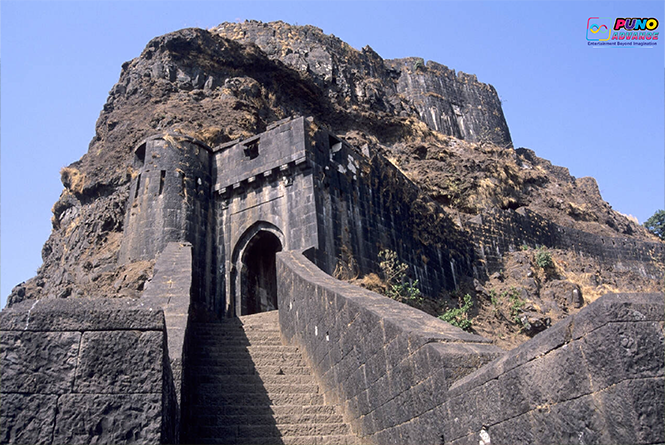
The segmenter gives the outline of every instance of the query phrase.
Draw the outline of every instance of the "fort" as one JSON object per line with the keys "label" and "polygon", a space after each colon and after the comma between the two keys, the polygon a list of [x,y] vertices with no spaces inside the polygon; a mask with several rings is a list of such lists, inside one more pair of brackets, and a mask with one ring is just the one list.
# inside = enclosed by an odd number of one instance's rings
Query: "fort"
{"label": "fort", "polygon": [[[125,262],[157,258],[154,275],[139,300],[122,303],[105,300],[61,300],[25,302],[4,311],[0,317],[3,340],[3,412],[30,406],[14,417],[3,414],[3,443],[177,442],[185,430],[189,441],[196,437],[189,425],[197,422],[187,393],[194,393],[195,378],[189,370],[202,348],[190,332],[197,321],[248,315],[277,310],[282,340],[300,348],[327,402],[339,405],[352,432],[368,443],[474,443],[486,436],[496,443],[566,443],[583,438],[586,443],[653,443],[663,439],[663,331],[663,297],[657,294],[609,295],[507,354],[480,336],[469,334],[407,306],[331,277],[343,247],[352,253],[361,272],[375,271],[379,249],[394,249],[407,261],[424,289],[454,288],[461,276],[488,273],[475,267],[479,256],[491,257],[514,244],[548,240],[594,255],[607,255],[637,265],[651,246],[633,243],[616,250],[617,239],[597,242],[540,222],[532,216],[517,213],[499,225],[504,237],[487,234],[493,228],[479,219],[472,237],[444,216],[406,177],[379,155],[372,158],[318,127],[313,120],[300,117],[281,121],[257,136],[212,148],[188,136],[171,133],[146,138],[134,150],[136,174],[132,183],[119,259]],[[230,436],[223,443],[242,443],[243,436]],[[219,390],[230,394],[241,379]],[[472,248],[481,245],[491,239],[493,248]]]}
{"label": "fort", "polygon": [[[338,269],[351,262],[358,276],[379,272],[379,252],[391,249],[409,268],[409,277],[428,295],[459,290],[463,282],[483,282],[501,270],[503,258],[523,247],[562,249],[620,271],[630,271],[645,280],[661,279],[665,245],[633,237],[608,236],[561,225],[519,205],[491,209],[464,220],[454,217],[375,147],[357,145],[333,133],[317,116],[295,115],[273,121],[257,133],[216,144],[188,132],[155,128],[131,146],[127,182],[115,202],[96,188],[96,202],[119,203],[121,223],[104,215],[104,225],[121,228],[112,260],[125,272],[138,263],[152,265],[150,277],[139,285],[136,299],[89,295],[17,299],[0,313],[1,368],[0,443],[16,444],[113,443],[411,444],[620,443],[648,444],[665,442],[665,301],[662,293],[608,293],[510,351],[405,304],[334,277]],[[494,89],[430,61],[428,76],[412,74],[414,60],[389,61],[399,94],[416,96],[415,108],[430,127],[463,139],[478,140],[486,122],[494,124],[499,143],[510,142],[502,113],[483,113],[477,102],[494,103]],[[190,67],[173,69],[160,63],[158,83],[175,82],[190,93],[207,94],[219,79]],[[54,209],[54,227],[72,237],[84,208],[73,203],[87,192],[66,192]],[[112,98],[138,89],[131,83],[151,76],[137,76],[113,88]],[[188,44],[199,39],[212,39],[203,31],[184,30]],[[378,54],[363,50],[364,61],[378,71]],[[83,275],[110,265],[92,261],[82,265]],[[180,34],[162,39],[176,49]],[[160,40],[148,46],[153,63]],[[533,152],[518,148],[515,153],[532,160]],[[53,254],[55,242],[45,249],[45,258]],[[115,129],[102,118],[98,127]],[[445,88],[445,97],[430,91]]]}

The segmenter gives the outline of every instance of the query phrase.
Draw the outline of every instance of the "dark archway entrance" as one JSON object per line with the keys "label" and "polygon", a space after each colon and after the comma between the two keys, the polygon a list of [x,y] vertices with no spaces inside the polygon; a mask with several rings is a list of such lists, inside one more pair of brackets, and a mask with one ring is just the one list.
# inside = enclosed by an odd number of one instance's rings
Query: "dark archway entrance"
{"label": "dark archway entrance", "polygon": [[242,259],[241,298],[241,314],[245,315],[268,311],[277,309],[276,253],[282,250],[282,244],[276,235],[267,231],[259,231],[248,243],[243,253]]}

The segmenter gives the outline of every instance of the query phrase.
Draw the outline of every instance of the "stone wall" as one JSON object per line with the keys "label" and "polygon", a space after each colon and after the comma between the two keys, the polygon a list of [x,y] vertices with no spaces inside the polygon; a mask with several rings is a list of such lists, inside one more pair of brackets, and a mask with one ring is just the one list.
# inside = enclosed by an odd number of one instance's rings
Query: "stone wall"
{"label": "stone wall", "polygon": [[655,279],[663,275],[658,269],[656,264],[665,262],[665,245],[657,242],[652,243],[637,241],[633,239],[617,237],[607,237],[593,234],[573,228],[559,226],[526,209],[500,211],[499,210],[479,215],[468,221],[464,226],[470,233],[479,255],[485,262],[490,271],[494,271],[501,267],[500,260],[503,254],[520,249],[523,244],[530,247],[545,246],[551,248],[564,249],[596,258],[605,264],[632,269],[642,273],[645,278]]}
{"label": "stone wall", "polygon": [[313,184],[305,133],[305,118],[281,121],[263,133],[243,141],[235,141],[215,149],[216,192],[217,254],[219,264],[217,298],[220,303],[216,313],[231,316],[245,314],[242,310],[242,281],[246,268],[244,261],[246,249],[254,237],[261,232],[267,232],[276,237],[283,250],[302,249],[316,245],[318,239]]}
{"label": "stone wall", "polygon": [[133,179],[127,204],[123,236],[119,257],[120,264],[141,260],[155,259],[170,242],[190,242],[193,250],[193,303],[203,306],[211,306],[216,284],[216,258],[214,254],[215,227],[214,222],[212,160],[211,149],[201,142],[176,132],[150,137],[138,144],[134,150]]}
{"label": "stone wall", "polygon": [[665,307],[663,294],[610,294],[601,298],[573,316],[569,317],[475,373],[457,382],[451,387],[445,405],[435,411],[437,419],[445,426],[445,442],[455,445],[485,443],[529,443],[640,444],[663,443],[665,439],[664,325]]}
{"label": "stone wall", "polygon": [[16,444],[155,443],[173,443],[176,439],[174,428],[175,396],[169,365],[163,312],[156,306],[144,305],[140,300],[67,299],[26,301],[5,309],[0,314],[0,364],[2,371],[0,418],[0,442]]}
{"label": "stone wall", "polygon": [[146,283],[144,292],[141,296],[140,303],[163,311],[166,330],[166,343],[174,392],[175,402],[173,418],[173,429],[175,433],[174,443],[177,443],[180,426],[180,418],[183,383],[183,367],[187,351],[186,346],[188,338],[187,327],[190,320],[190,303],[193,283],[192,262],[192,247],[190,243],[184,242],[170,242],[157,258],[152,279]]}
{"label": "stone wall", "polygon": [[351,260],[356,274],[379,272],[378,257],[380,251],[386,249],[397,251],[400,260],[410,265],[410,276],[424,292],[436,296],[440,289],[455,290],[463,276],[473,276],[474,251],[467,234],[458,228],[442,209],[438,206],[384,157],[361,152],[317,126],[312,120],[303,117],[279,122],[265,132],[243,141],[234,141],[214,149],[215,154],[217,225],[217,260],[219,264],[217,299],[225,302],[223,309],[216,312],[243,315],[243,275],[247,268],[244,257],[247,248],[258,233],[266,231],[272,233],[279,241],[282,250],[300,250],[317,247],[317,265],[332,275],[340,262]]}
{"label": "stone wall", "polygon": [[[483,337],[467,333],[420,311],[364,289],[334,279],[319,269],[302,254],[294,252],[278,253],[278,295],[282,336],[290,343],[299,346],[325,391],[326,400],[345,406],[345,414],[355,433],[372,443],[438,443],[444,425],[431,419],[430,411],[445,402],[448,387],[460,378],[503,353]],[[402,440],[403,434],[412,434],[413,441]]]}
{"label": "stone wall", "polygon": [[665,414],[664,363],[664,298],[662,294],[626,294],[605,296],[509,353],[504,353],[481,337],[467,333],[390,299],[336,280],[322,272],[301,253],[285,252],[278,255],[278,288],[282,334],[286,341],[299,346],[325,390],[326,399],[345,405],[345,417],[364,441],[378,444],[447,443],[455,444],[572,443],[662,443],[665,439],[662,419]]}
{"label": "stone wall", "polygon": [[379,251],[387,249],[397,252],[399,259],[410,266],[409,274],[411,279],[418,280],[418,287],[428,295],[437,296],[441,289],[455,290],[463,276],[473,276],[474,251],[467,234],[458,228],[439,206],[428,197],[396,167],[381,155],[376,154],[371,157],[321,129],[311,136],[311,151],[319,236],[317,264],[329,274],[333,274],[337,265],[350,262],[351,256],[360,275],[379,271]]}

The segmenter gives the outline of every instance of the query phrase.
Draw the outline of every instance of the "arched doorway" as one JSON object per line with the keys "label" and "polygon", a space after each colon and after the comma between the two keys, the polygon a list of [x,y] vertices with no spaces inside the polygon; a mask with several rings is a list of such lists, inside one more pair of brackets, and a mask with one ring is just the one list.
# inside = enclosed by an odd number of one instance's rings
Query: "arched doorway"
{"label": "arched doorway", "polygon": [[276,253],[282,250],[282,244],[277,236],[271,232],[262,230],[257,232],[248,243],[242,254],[240,314],[245,315],[268,311],[277,309]]}

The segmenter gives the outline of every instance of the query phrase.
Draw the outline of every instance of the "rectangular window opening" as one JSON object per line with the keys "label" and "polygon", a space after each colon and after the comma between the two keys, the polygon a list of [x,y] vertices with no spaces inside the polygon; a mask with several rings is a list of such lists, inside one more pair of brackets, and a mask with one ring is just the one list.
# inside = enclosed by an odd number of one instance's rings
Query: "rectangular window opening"
{"label": "rectangular window opening", "polygon": [[163,192],[165,180],[165,175],[166,171],[162,170],[160,174],[159,193],[160,196]]}
{"label": "rectangular window opening", "polygon": [[251,159],[255,159],[259,154],[259,140],[258,138],[247,142],[246,141],[244,147],[243,145],[243,150],[246,157],[248,157],[251,161]]}
{"label": "rectangular window opening", "polygon": [[144,166],[145,160],[146,149],[146,145],[145,143],[136,149],[135,154],[135,164],[137,168],[140,168]]}
{"label": "rectangular window opening", "polygon": [[137,182],[135,192],[134,199],[136,199],[138,197],[141,183],[141,174],[139,174],[137,178]]}

